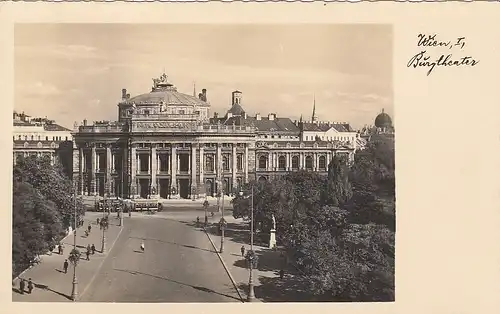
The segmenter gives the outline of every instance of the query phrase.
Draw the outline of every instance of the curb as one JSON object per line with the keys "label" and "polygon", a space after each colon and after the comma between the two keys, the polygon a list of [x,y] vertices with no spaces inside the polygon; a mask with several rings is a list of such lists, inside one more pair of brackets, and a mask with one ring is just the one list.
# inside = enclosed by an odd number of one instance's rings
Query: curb
{"label": "curb", "polygon": [[83,290],[78,296],[77,302],[79,298],[80,299],[81,299],[87,290],[91,285],[92,284],[103,265],[107,258],[110,254],[115,244],[119,238],[124,228],[123,224],[120,228],[120,230],[116,238],[109,249],[108,249],[106,254],[98,267],[94,273],[94,274],[90,281]]}
{"label": "curb", "polygon": [[239,296],[242,303],[244,303],[245,302],[242,296],[243,294],[237,285],[236,281],[234,279],[231,274],[229,270],[213,241],[208,233],[205,228],[204,226],[203,229],[203,230],[207,236],[213,247],[222,264],[235,288]]}

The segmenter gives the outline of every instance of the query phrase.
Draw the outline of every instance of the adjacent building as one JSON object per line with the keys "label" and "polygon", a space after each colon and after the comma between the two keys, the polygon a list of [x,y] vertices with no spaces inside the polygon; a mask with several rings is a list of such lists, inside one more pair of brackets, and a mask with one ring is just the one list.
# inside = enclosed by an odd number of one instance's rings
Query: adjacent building
{"label": "adjacent building", "polygon": [[72,131],[58,124],[53,120],[48,119],[47,117],[43,118],[32,117],[24,113],[18,113],[14,110],[13,115],[13,161],[14,165],[19,157],[36,156],[47,156],[53,164],[57,161],[62,163],[68,173],[71,174],[72,142]]}
{"label": "adjacent building", "polygon": [[302,168],[326,174],[328,164],[335,154],[343,155],[352,162],[361,135],[344,122],[319,121],[315,114],[315,101],[311,119],[294,121],[286,117],[280,117],[273,113],[263,116],[259,114],[249,115],[244,108],[242,91],[232,91],[230,106],[225,114],[210,113],[211,106],[205,89],[199,94],[190,95],[179,92],[164,74],[155,80],[150,92],[133,97],[123,88],[122,98],[117,107],[118,120],[114,121],[100,121],[90,124],[85,120],[73,131],[73,177],[78,183],[80,195],[120,196],[126,198],[191,198],[212,196],[221,191],[227,194],[237,191],[241,184],[254,180],[268,180]]}

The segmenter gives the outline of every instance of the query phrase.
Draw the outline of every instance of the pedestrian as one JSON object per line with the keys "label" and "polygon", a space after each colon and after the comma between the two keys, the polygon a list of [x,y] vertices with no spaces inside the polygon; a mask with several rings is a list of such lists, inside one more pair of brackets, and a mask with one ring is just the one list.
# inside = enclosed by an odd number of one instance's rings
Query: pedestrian
{"label": "pedestrian", "polygon": [[24,294],[25,284],[24,279],[21,278],[20,281],[20,290],[21,294]]}
{"label": "pedestrian", "polygon": [[196,219],[197,223],[198,226],[200,221],[199,215]]}
{"label": "pedestrian", "polygon": [[241,249],[241,254],[243,258],[245,253],[245,248],[242,244]]}
{"label": "pedestrian", "polygon": [[64,270],[65,275],[67,272],[67,271],[69,264],[67,258],[64,262],[63,266]]}
{"label": "pedestrian", "polygon": [[99,217],[98,219],[97,217],[97,225],[99,225],[100,221]]}
{"label": "pedestrian", "polygon": [[62,243],[59,243],[58,246],[58,251],[59,255],[62,255],[63,251],[63,248]]}
{"label": "pedestrian", "polygon": [[89,223],[88,229],[88,233],[92,232],[91,231],[91,226]]}
{"label": "pedestrian", "polygon": [[28,288],[29,294],[31,294],[34,287],[33,283],[31,278],[29,278],[28,284]]}
{"label": "pedestrian", "polygon": [[209,224],[208,223],[208,218],[209,217],[205,216],[205,225]]}
{"label": "pedestrian", "polygon": [[279,273],[280,279],[283,279],[284,278],[284,274],[285,274],[283,269],[281,269]]}
{"label": "pedestrian", "polygon": [[92,253],[93,256],[95,253],[95,251],[96,249],[94,244],[93,243],[91,247]]}
{"label": "pedestrian", "polygon": [[146,251],[145,250],[145,246],[143,241],[142,240],[141,245],[140,247],[142,252]]}
{"label": "pedestrian", "polygon": [[87,260],[89,261],[90,260],[89,256],[90,258],[90,250],[87,250],[86,253]]}

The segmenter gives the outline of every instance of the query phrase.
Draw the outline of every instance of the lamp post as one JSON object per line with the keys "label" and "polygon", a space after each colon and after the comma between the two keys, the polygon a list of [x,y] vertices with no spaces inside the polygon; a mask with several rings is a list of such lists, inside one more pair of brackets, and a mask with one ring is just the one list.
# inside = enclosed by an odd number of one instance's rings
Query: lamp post
{"label": "lamp post", "polygon": [[204,225],[206,228],[208,220],[207,211],[209,204],[206,196],[205,199],[204,204],[203,202],[205,216]]}
{"label": "lamp post", "polygon": [[[103,201],[103,216],[101,221],[102,233],[101,253],[104,253],[105,251],[105,232],[108,226],[108,220],[109,219],[105,218],[105,212],[107,208],[106,209],[107,205],[106,192],[105,190]],[[107,183],[108,182],[104,183],[107,184]]]}
{"label": "lamp post", "polygon": [[223,253],[224,245],[225,222],[224,213],[224,183],[222,183],[221,186],[222,201],[221,206],[221,218],[220,222],[221,234],[221,238],[220,253]]}
{"label": "lamp post", "polygon": [[[78,284],[76,272],[77,263],[73,263],[74,269],[73,275],[72,290],[71,297],[72,301],[76,301],[76,300],[78,296]],[[76,185],[75,183],[74,198],[74,237],[73,250],[76,250],[77,230],[77,211],[76,190]]]}
{"label": "lamp post", "polygon": [[[251,190],[251,204],[250,208],[251,212],[250,231],[250,250],[251,254],[248,255],[250,260],[249,261],[249,290],[247,298],[247,302],[251,302],[255,301],[255,296],[253,280],[253,275],[254,261],[255,255],[253,250],[254,236],[254,188],[252,183]],[[240,191],[240,195],[244,195],[242,191]]]}

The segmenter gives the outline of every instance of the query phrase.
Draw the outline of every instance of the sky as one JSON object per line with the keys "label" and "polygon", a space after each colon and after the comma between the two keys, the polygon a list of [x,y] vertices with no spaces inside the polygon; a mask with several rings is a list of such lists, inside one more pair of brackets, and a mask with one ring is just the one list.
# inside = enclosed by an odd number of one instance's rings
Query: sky
{"label": "sky", "polygon": [[131,97],[151,91],[152,78],[157,78],[165,71],[169,80],[183,93],[193,95],[194,83],[198,94],[205,87],[212,112],[224,113],[231,107],[231,92],[238,89],[243,93],[242,106],[249,115],[276,113],[278,117],[288,117],[296,121],[302,114],[305,121],[311,119],[313,99],[316,98],[316,113],[320,121],[349,122],[355,128],[373,124],[374,117],[383,110],[393,116],[392,29],[391,25],[347,24],[284,24],[279,25],[245,24],[16,24],[15,29],[15,110],[34,116],[47,117],[71,129],[75,121],[117,120],[117,105],[121,98],[121,89],[126,88]]}

